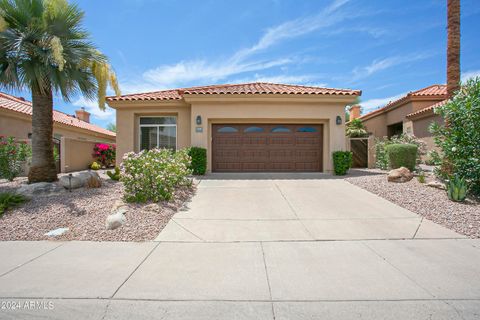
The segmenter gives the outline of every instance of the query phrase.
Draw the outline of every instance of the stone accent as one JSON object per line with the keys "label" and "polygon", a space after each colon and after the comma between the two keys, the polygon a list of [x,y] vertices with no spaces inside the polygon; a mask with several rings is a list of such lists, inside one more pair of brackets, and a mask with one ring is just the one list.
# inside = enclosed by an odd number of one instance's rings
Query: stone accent
{"label": "stone accent", "polygon": [[397,182],[401,183],[406,182],[412,180],[414,175],[413,174],[409,169],[404,167],[399,167],[401,168],[394,169],[388,172],[387,179],[390,182]]}

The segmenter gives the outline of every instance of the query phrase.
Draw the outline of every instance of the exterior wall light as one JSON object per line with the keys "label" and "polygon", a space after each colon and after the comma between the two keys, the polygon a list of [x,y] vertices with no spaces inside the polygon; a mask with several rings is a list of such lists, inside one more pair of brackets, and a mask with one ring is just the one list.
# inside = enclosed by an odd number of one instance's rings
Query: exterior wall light
{"label": "exterior wall light", "polygon": [[342,120],[341,116],[337,116],[336,119],[336,123],[337,125],[341,125],[342,124]]}
{"label": "exterior wall light", "polygon": [[201,125],[202,123],[202,119],[200,115],[199,114],[196,118],[196,123],[197,125]]}

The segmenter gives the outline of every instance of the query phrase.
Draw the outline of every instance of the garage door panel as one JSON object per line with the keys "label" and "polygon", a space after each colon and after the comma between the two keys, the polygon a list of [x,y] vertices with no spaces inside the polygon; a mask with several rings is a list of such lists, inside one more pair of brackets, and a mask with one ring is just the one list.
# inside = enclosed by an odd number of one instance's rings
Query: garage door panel
{"label": "garage door panel", "polygon": [[322,171],[323,144],[323,125],[263,124],[222,124],[212,126],[212,156],[212,170],[220,172],[262,172],[274,171],[281,172],[304,171]]}

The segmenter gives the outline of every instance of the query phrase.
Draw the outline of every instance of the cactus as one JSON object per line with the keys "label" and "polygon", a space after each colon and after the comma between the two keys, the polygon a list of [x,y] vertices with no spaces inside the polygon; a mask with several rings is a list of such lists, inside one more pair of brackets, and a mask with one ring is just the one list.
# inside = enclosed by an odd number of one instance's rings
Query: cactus
{"label": "cactus", "polygon": [[456,202],[461,202],[465,200],[467,195],[468,187],[467,183],[464,178],[461,178],[457,176],[452,176],[447,182],[446,186],[447,188],[447,194],[449,199]]}
{"label": "cactus", "polygon": [[107,175],[113,180],[118,181],[120,178],[120,170],[117,166],[116,168],[115,166],[114,171],[107,171]]}

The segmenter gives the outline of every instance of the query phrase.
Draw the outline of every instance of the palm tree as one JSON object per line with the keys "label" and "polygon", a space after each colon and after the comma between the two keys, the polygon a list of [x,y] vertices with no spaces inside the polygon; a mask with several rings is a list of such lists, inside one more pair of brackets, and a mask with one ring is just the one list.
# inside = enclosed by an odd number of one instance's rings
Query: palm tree
{"label": "palm tree", "polygon": [[456,91],[458,91],[460,84],[460,0],[448,0],[447,7],[448,32],[447,49],[447,90],[448,98],[453,97]]}
{"label": "palm tree", "polygon": [[79,93],[89,99],[98,99],[99,108],[105,109],[105,97],[108,84],[113,88],[116,94],[120,94],[115,74],[108,63],[108,59],[90,42],[89,35],[82,27],[83,13],[76,5],[70,4],[65,0],[0,0],[0,85],[8,90],[29,90],[32,95],[33,114],[32,119],[32,165],[28,176],[29,182],[54,181],[57,177],[53,153],[52,135],[53,131],[53,94],[58,93],[66,102]]}

